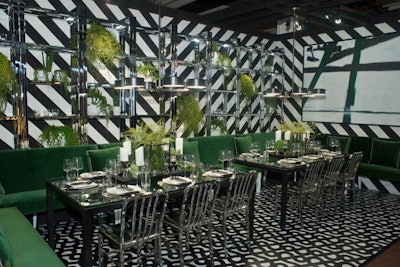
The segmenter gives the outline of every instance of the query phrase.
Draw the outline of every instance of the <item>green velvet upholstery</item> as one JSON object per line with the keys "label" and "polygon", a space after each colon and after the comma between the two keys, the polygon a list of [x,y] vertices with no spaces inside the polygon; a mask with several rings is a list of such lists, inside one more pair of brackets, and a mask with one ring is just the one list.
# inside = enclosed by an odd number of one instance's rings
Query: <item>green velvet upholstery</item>
{"label": "green velvet upholstery", "polygon": [[5,195],[5,190],[1,183],[0,184],[0,197],[4,195]]}
{"label": "green velvet upholstery", "polygon": [[0,223],[0,261],[3,265],[4,267],[7,263],[8,266],[14,266],[14,257],[10,242],[9,242],[8,238],[1,225]]}
{"label": "green velvet upholstery", "polygon": [[198,141],[194,141],[188,142],[190,141],[184,141],[183,144],[183,153],[187,155],[194,155],[194,158],[196,162],[200,162],[200,156],[198,146]]}
{"label": "green velvet upholstery", "polygon": [[122,147],[123,143],[124,142],[113,142],[115,143],[110,143],[100,144],[98,145],[98,149],[104,149],[116,147]]}
{"label": "green velvet upholstery", "polygon": [[242,154],[240,153],[245,153],[249,152],[249,148],[252,142],[252,138],[249,136],[242,136],[240,137],[234,137],[235,150],[235,154],[238,155]]}
{"label": "green velvet upholstery", "polygon": [[387,180],[396,182],[400,182],[400,169],[396,168],[389,167],[381,165],[364,163],[360,163],[358,171],[358,175],[364,176],[370,178],[374,178],[383,180]]}
{"label": "green velvet upholstery", "polygon": [[372,139],[367,137],[351,137],[351,139],[349,153],[350,154],[355,153],[353,152],[363,151],[363,157],[361,162],[366,163],[368,163],[370,161],[372,145]]}
{"label": "green velvet upholstery", "polygon": [[36,230],[17,208],[13,207],[0,209],[0,224],[10,243],[14,260],[14,266],[21,267],[39,267],[50,266],[52,267],[65,266],[63,263]]}
{"label": "green velvet upholstery", "polygon": [[[44,148],[37,148],[22,150],[0,150],[0,168],[2,172],[0,176],[0,182],[5,189],[6,195],[0,197],[0,207],[12,206],[16,206],[25,214],[32,214],[47,211],[46,203],[45,186],[46,180],[61,177],[65,175],[62,167],[64,158],[70,158],[74,156],[80,156],[86,159],[86,150],[91,149],[97,149],[97,145],[81,145],[79,146]],[[88,171],[89,169],[85,159],[83,171]],[[57,202],[56,207],[61,207],[61,203]]]}
{"label": "green velvet upholstery", "polygon": [[100,170],[104,170],[105,166],[107,160],[112,159],[117,159],[120,152],[120,148],[119,146],[115,146],[110,148],[94,150],[87,150],[89,168],[90,170],[94,170],[98,171]]}
{"label": "green velvet upholstery", "polygon": [[330,141],[333,140],[338,140],[340,145],[341,153],[348,156],[351,142],[351,138],[348,136],[328,136],[326,142],[326,147],[329,148]]}
{"label": "green velvet upholstery", "polygon": [[372,144],[372,152],[371,156],[370,163],[373,164],[381,165],[394,168],[399,168],[399,161],[400,145],[400,141],[394,141],[377,139],[373,139]]}
{"label": "green velvet upholstery", "polygon": [[218,158],[219,156],[219,151],[224,149],[228,149],[234,151],[235,151],[233,137],[234,139],[234,135],[222,135],[218,136],[194,137],[188,138],[188,142],[197,141],[198,143],[199,153],[200,157],[200,161],[206,164],[213,165],[219,165],[220,163]]}
{"label": "green velvet upholstery", "polygon": [[250,136],[252,141],[252,142],[256,142],[259,143],[260,147],[261,152],[262,151],[264,150],[266,141],[270,140],[274,140],[275,142],[275,132],[264,132],[260,133],[256,133],[240,134],[236,135],[238,137],[246,136]]}

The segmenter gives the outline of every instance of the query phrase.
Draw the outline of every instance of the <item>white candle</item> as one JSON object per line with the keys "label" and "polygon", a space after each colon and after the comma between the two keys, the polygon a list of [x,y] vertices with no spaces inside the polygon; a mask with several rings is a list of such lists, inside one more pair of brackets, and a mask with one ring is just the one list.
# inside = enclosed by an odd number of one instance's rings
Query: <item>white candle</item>
{"label": "white candle", "polygon": [[135,157],[136,165],[139,166],[144,166],[144,150],[143,146],[140,147],[135,150]]}
{"label": "white candle", "polygon": [[278,141],[282,139],[282,132],[279,130],[275,132],[275,141]]}
{"label": "white candle", "polygon": [[123,148],[127,149],[130,156],[131,154],[131,141],[127,140],[129,141],[124,141],[123,144]]}
{"label": "white candle", "polygon": [[120,147],[120,161],[123,162],[128,162],[129,160],[129,152],[126,148]]}
{"label": "white candle", "polygon": [[310,130],[306,130],[306,138],[309,139],[310,139]]}
{"label": "white candle", "polygon": [[176,138],[175,143],[175,145],[176,153],[181,154],[183,153],[183,138]]}
{"label": "white candle", "polygon": [[284,134],[284,139],[286,140],[290,140],[291,132],[292,131],[286,131]]}

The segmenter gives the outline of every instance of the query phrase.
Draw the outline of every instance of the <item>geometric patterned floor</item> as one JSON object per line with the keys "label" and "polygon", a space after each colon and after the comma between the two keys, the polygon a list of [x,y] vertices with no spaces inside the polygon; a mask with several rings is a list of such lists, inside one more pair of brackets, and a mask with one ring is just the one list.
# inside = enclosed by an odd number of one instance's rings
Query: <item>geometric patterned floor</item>
{"label": "geometric patterned floor", "polygon": [[[214,266],[341,266],[359,266],[368,259],[384,248],[394,240],[400,237],[400,196],[368,190],[359,192],[355,208],[351,205],[345,208],[344,212],[336,212],[332,209],[322,218],[318,222],[314,222],[312,214],[306,214],[303,229],[297,225],[297,216],[289,216],[288,220],[289,226],[283,232],[279,227],[278,220],[274,218],[274,193],[273,184],[269,184],[256,196],[254,230],[254,240],[249,249],[246,245],[245,232],[240,224],[228,226],[229,234],[229,255],[225,257],[221,241],[222,237],[217,230],[213,231],[214,249]],[[56,252],[67,266],[79,266],[78,261],[82,244],[81,236],[82,228],[78,221],[71,219],[65,222],[61,222],[56,225]],[[196,245],[190,248],[190,252],[185,254],[185,266],[210,266],[207,246]],[[176,254],[176,241],[167,233],[162,245],[163,266],[179,266],[179,260]],[[93,258],[97,260],[97,233],[95,229],[93,244]],[[154,257],[147,257],[144,261],[144,266],[155,266]],[[39,225],[38,229],[44,238],[47,238],[47,225]],[[214,224],[218,229],[218,221]],[[135,257],[134,253],[129,257]],[[199,259],[193,261],[193,257]]]}

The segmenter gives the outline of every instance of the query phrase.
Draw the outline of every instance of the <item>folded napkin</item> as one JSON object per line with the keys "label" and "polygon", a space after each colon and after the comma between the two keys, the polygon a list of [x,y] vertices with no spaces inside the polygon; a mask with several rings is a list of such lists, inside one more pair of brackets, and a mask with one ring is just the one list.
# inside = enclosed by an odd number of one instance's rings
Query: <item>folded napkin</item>
{"label": "folded napkin", "polygon": [[65,184],[65,187],[68,189],[76,189],[74,190],[88,189],[93,188],[98,186],[98,183],[87,181],[81,180],[76,181],[70,182]]}
{"label": "folded napkin", "polygon": [[225,170],[212,170],[208,171],[202,174],[205,176],[221,178],[223,178],[231,176],[233,173],[229,171]]}

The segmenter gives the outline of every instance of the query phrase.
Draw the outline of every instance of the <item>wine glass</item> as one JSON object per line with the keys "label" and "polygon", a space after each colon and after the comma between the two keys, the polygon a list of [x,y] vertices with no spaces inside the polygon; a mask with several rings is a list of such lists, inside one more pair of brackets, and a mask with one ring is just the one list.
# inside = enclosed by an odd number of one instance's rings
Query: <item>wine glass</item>
{"label": "wine glass", "polygon": [[66,173],[66,177],[68,182],[72,181],[73,177],[72,175],[71,177],[71,172],[73,167],[72,160],[71,158],[65,158],[63,161],[63,169]]}
{"label": "wine glass", "polygon": [[298,159],[300,156],[301,148],[301,144],[297,142],[296,142],[292,144],[292,150],[294,154],[295,157],[296,155]]}
{"label": "wine glass", "polygon": [[253,155],[259,153],[260,147],[259,148],[259,143],[257,142],[252,142],[250,145],[249,149],[250,151]]}
{"label": "wine glass", "polygon": [[227,150],[220,150],[219,153],[219,161],[221,161],[224,169],[226,169],[228,167],[227,164]]}
{"label": "wine glass", "polygon": [[80,170],[84,169],[83,168],[83,161],[82,157],[74,157],[72,158],[73,164],[73,168],[76,172],[76,177],[80,176],[79,175]]}
{"label": "wine glass", "polygon": [[118,172],[118,163],[116,159],[108,159],[105,164],[105,169],[107,180],[107,186],[110,187],[114,184],[112,184],[112,179]]}
{"label": "wine glass", "polygon": [[232,150],[226,150],[226,159],[228,163],[227,165],[227,169],[229,170],[231,169],[230,165],[231,167],[231,163],[234,159],[234,154]]}

